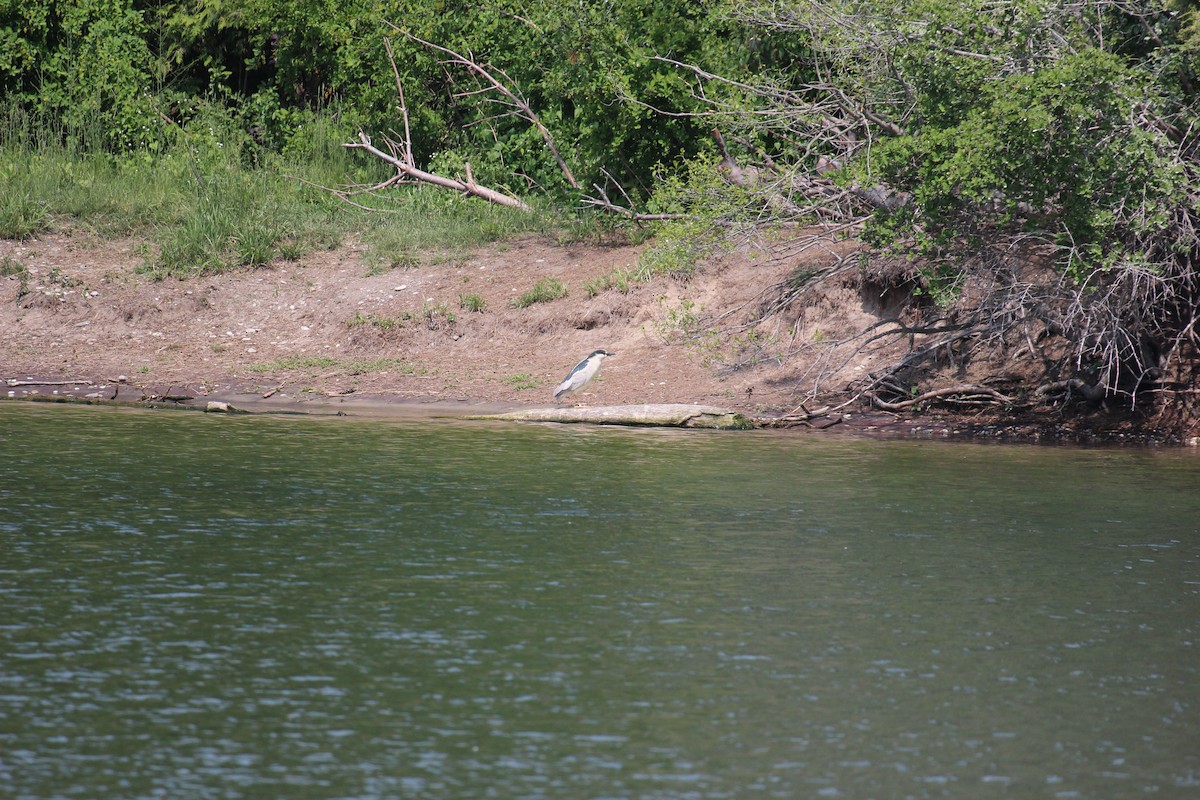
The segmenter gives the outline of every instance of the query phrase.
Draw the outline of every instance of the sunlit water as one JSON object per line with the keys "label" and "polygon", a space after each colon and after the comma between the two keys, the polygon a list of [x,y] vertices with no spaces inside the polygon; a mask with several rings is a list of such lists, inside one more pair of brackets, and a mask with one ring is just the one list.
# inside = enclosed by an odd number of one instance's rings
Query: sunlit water
{"label": "sunlit water", "polygon": [[0,798],[611,798],[1200,797],[1200,457],[1193,453],[823,440],[807,436],[467,423],[249,417],[0,403]]}

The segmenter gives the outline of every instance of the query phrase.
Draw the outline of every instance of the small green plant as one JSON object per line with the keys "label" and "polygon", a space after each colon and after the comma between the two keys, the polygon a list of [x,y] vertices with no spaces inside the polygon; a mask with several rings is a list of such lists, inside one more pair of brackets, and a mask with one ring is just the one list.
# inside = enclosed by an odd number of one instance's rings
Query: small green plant
{"label": "small green plant", "polygon": [[486,307],[486,301],[477,293],[472,293],[468,294],[459,294],[459,307],[464,310],[469,312],[482,313]]}
{"label": "small green plant", "polygon": [[251,372],[266,373],[293,370],[316,369],[329,369],[338,365],[338,360],[327,356],[290,356],[275,361],[250,365],[246,369]]}
{"label": "small green plant", "polygon": [[526,390],[538,388],[541,385],[539,380],[529,373],[525,372],[520,372],[503,378],[504,382],[516,390]]}
{"label": "small green plant", "polygon": [[347,327],[352,328],[368,326],[387,331],[401,327],[413,319],[413,314],[407,311],[401,312],[397,317],[388,317],[372,313],[365,314],[357,310],[354,317],[347,321]]}
{"label": "small green plant", "polygon": [[18,281],[18,286],[15,299],[18,303],[30,293],[30,284],[31,274],[23,264],[10,256],[5,256],[0,262],[0,276],[5,277],[16,276]]}
{"label": "small green plant", "polygon": [[346,361],[327,356],[290,356],[275,361],[257,364],[246,367],[249,371],[257,373],[271,373],[283,371],[320,370],[351,375],[358,375],[377,372],[392,371],[402,374],[414,374],[418,370],[404,359],[391,357]]}
{"label": "small green plant", "polygon": [[[715,364],[727,363],[728,359],[722,354],[723,344],[723,337],[717,329],[704,327],[702,320],[703,307],[688,299],[683,299],[676,308],[667,308],[663,318],[655,324],[655,331],[667,344],[683,344],[700,354],[702,365],[707,368]],[[667,297],[663,296],[659,301],[665,305]]]}
{"label": "small green plant", "polygon": [[17,275],[28,274],[26,267],[19,261],[10,256],[6,255],[3,259],[0,259],[0,277],[5,277]]}
{"label": "small green plant", "polygon": [[364,276],[373,277],[395,270],[410,270],[419,268],[422,263],[420,257],[411,251],[404,251],[389,257],[377,257],[372,260]]}
{"label": "small green plant", "polygon": [[431,330],[439,330],[445,325],[454,325],[457,321],[457,316],[451,311],[446,303],[431,303],[426,301],[421,312],[421,316],[424,320],[427,327]]}
{"label": "small green plant", "polygon": [[[701,331],[700,318],[700,313],[703,309],[690,300],[684,298],[676,308],[667,308],[664,318],[655,324],[656,331],[668,343],[694,338]],[[665,303],[666,297],[660,298],[660,302]]]}
{"label": "small green plant", "polygon": [[278,249],[280,257],[289,262],[297,262],[304,253],[306,249],[303,245],[294,240],[291,240],[280,244]]}
{"label": "small green plant", "polygon": [[74,288],[84,286],[83,281],[66,275],[59,268],[55,267],[49,271],[47,278],[48,282],[56,284],[66,288]]}
{"label": "small green plant", "polygon": [[46,229],[49,225],[49,216],[45,205],[30,193],[21,191],[11,192],[7,191],[0,196],[0,239],[21,240],[29,238]]}
{"label": "small green plant", "polygon": [[510,301],[510,305],[514,308],[523,309],[537,303],[548,302],[564,297],[568,294],[567,286],[560,280],[554,277],[544,277],[535,283],[532,288],[517,298]]}
{"label": "small green plant", "polygon": [[403,359],[394,357],[379,357],[379,358],[360,360],[344,363],[344,370],[351,375],[356,375],[379,372],[395,372],[399,374],[413,374],[417,369]]}
{"label": "small green plant", "polygon": [[584,287],[589,297],[594,297],[603,292],[612,289],[624,294],[628,294],[638,279],[634,271],[619,267],[607,274],[585,282]]}

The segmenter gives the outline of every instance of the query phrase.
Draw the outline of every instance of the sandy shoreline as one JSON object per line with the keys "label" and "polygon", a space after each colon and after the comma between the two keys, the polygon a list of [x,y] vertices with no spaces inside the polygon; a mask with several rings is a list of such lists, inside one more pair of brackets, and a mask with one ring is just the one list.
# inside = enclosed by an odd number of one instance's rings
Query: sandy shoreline
{"label": "sandy shoreline", "polygon": [[[842,357],[824,343],[844,341],[891,313],[852,272],[796,305],[762,316],[798,269],[812,269],[846,253],[814,252],[775,258],[733,253],[683,281],[663,276],[619,290],[589,291],[598,279],[636,264],[640,247],[567,245],[536,239],[498,243],[461,257],[379,272],[354,243],[265,268],[155,281],[139,272],[141,241],[100,239],[83,232],[61,232],[22,242],[0,241],[0,254],[21,268],[0,281],[0,397],[199,408],[214,400],[255,412],[349,415],[360,417],[461,417],[553,406],[553,388],[582,356],[598,348],[617,351],[577,399],[584,405],[684,404],[714,406],[763,420],[827,407],[837,412],[794,425],[796,432],[893,438],[1157,445],[1200,444],[1197,430],[1165,434],[1148,421],[1105,411],[1064,413],[1052,408],[917,409],[896,413],[871,408],[853,391],[874,368],[897,357],[886,348]],[[548,276],[569,287],[566,297],[522,308],[513,298]],[[907,340],[887,344],[903,353]]]}

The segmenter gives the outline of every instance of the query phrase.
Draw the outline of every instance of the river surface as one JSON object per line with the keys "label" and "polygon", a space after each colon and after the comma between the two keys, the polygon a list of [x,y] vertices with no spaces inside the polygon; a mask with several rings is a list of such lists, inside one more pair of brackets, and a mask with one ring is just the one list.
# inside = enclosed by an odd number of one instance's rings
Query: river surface
{"label": "river surface", "polygon": [[563,798],[1196,798],[1200,793],[1200,457],[1194,452],[865,441],[792,434],[699,432],[459,422],[232,416],[0,403],[0,798]]}

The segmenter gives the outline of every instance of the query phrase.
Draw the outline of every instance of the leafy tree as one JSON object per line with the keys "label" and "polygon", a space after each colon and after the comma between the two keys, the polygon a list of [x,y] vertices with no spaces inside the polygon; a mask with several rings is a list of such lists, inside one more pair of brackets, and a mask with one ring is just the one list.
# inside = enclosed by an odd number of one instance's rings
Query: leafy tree
{"label": "leafy tree", "polygon": [[[1196,205],[1190,187],[1195,184],[1195,3],[1155,2],[1132,4],[1105,0],[1068,4],[1046,0],[939,2],[932,0],[832,0],[762,4],[753,0],[737,5],[741,19],[769,33],[801,34],[811,42],[812,66],[823,79],[796,90],[761,81],[747,91],[757,115],[741,119],[758,137],[775,142],[776,162],[789,165],[788,186],[825,188],[815,167],[838,166],[838,180],[860,203],[843,210],[843,218],[863,221],[867,241],[884,251],[909,256],[926,288],[944,303],[960,296],[958,290],[974,280],[973,307],[958,306],[980,339],[1031,341],[1028,335],[1052,331],[1069,341],[1051,372],[1079,376],[1100,393],[1135,393],[1163,380],[1170,356],[1197,345]],[[1061,279],[1031,286],[1027,266],[1047,261],[1057,266]]]}
{"label": "leafy tree", "polygon": [[0,13],[0,72],[5,93],[29,105],[36,112],[91,138],[95,145],[131,148],[146,145],[157,126],[154,109],[153,57],[146,40],[147,30],[132,0],[70,0],[66,2],[9,2]]}

